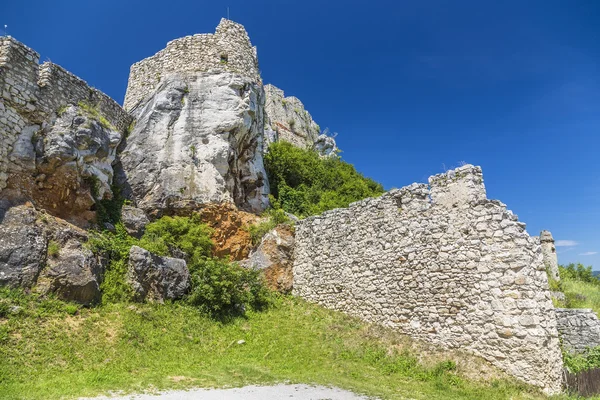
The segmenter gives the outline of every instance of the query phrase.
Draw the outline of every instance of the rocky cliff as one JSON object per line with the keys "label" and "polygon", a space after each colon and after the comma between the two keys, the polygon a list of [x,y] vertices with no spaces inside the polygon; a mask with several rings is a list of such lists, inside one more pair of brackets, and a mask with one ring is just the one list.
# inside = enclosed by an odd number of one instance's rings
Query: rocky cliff
{"label": "rocky cliff", "polygon": [[310,114],[306,111],[302,102],[298,98],[291,96],[285,98],[284,91],[268,83],[265,87],[266,100],[265,107],[266,114],[264,135],[266,144],[265,149],[271,143],[281,140],[289,142],[298,147],[308,149],[314,149],[324,156],[336,155],[338,151],[334,138],[321,133],[321,128],[312,118]]}
{"label": "rocky cliff", "polygon": [[88,86],[85,82],[52,63],[39,64],[39,54],[9,37],[2,37],[0,41],[0,133],[0,198],[11,200],[16,203],[29,201],[53,214],[84,226],[94,219],[95,200],[112,197],[113,162],[116,156],[116,149],[132,119],[117,103],[102,93]]}
{"label": "rocky cliff", "polygon": [[201,204],[231,202],[242,209],[258,213],[267,208],[269,188],[263,164],[264,91],[257,72],[258,64],[256,52],[242,26],[231,21],[222,20],[214,35],[197,35],[176,40],[168,44],[166,49],[132,67],[125,104],[136,120],[135,126],[126,141],[120,156],[122,167],[119,182],[125,189],[125,193],[143,209],[155,215],[182,209],[197,209]]}

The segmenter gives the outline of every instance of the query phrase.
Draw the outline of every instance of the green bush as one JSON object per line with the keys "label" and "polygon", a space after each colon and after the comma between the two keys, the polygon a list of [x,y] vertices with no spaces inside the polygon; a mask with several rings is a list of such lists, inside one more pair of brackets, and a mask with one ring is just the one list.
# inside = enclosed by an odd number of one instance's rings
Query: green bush
{"label": "green bush", "polygon": [[258,310],[269,305],[271,293],[264,285],[259,271],[242,267],[236,263],[232,263],[227,260],[211,259],[204,259],[190,265],[191,283],[191,291],[187,299],[188,303],[199,308],[215,317],[220,318],[244,314],[248,306]]}
{"label": "green bush", "polygon": [[126,281],[127,265],[128,257],[131,246],[139,244],[138,240],[130,236],[121,223],[117,223],[115,233],[107,232],[95,232],[91,233],[87,244],[94,253],[101,254],[110,261],[105,272],[103,281],[100,286],[102,293],[102,303],[114,303],[131,301],[133,297],[133,290]]}
{"label": "green bush", "polygon": [[271,187],[274,208],[279,208],[301,217],[320,214],[324,211],[335,208],[346,207],[351,203],[369,197],[380,196],[384,191],[382,185],[358,173],[353,166],[335,157],[321,158],[316,151],[301,149],[283,141],[271,144],[265,158],[265,166]]}
{"label": "green bush", "polygon": [[[158,255],[185,258],[191,275],[191,290],[186,301],[215,317],[225,317],[243,313],[247,307],[259,309],[269,304],[271,295],[264,285],[259,272],[244,268],[228,261],[210,258],[213,243],[210,238],[211,229],[203,223],[197,214],[190,217],[164,217],[147,225],[144,234],[139,240],[129,236],[121,222],[115,225],[115,233],[106,231],[91,234],[88,244],[92,251],[102,254],[110,260],[101,286],[103,303],[113,303],[128,302],[133,299],[133,292],[126,278],[130,247],[136,245]],[[283,211],[273,213],[275,221],[280,221]]]}
{"label": "green bush", "polygon": [[141,238],[139,246],[144,248],[156,254],[166,256],[180,256],[185,255],[186,261],[191,262],[210,256],[213,245],[210,236],[212,232],[208,225],[204,224],[198,215],[195,214],[190,217],[164,217],[147,225],[143,237]]}
{"label": "green bush", "polygon": [[577,264],[571,263],[566,266],[559,266],[559,273],[561,280],[565,280],[578,281],[590,283],[600,286],[600,279],[599,279],[593,275],[592,266],[586,267],[580,263]]}
{"label": "green bush", "polygon": [[563,352],[563,357],[564,365],[569,371],[573,373],[577,373],[582,371],[591,369],[600,368],[600,347],[590,348],[585,352],[581,354],[576,355],[572,355],[566,352]]}

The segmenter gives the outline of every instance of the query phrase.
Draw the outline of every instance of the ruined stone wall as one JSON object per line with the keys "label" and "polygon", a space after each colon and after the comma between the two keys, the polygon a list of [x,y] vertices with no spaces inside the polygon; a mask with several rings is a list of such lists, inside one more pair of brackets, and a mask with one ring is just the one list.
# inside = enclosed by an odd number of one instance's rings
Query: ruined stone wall
{"label": "ruined stone wall", "polygon": [[255,82],[260,82],[260,78],[256,48],[252,46],[247,33],[242,25],[226,19],[222,19],[216,30],[215,34],[198,34],[177,39],[168,43],[165,49],[131,66],[128,86],[123,107],[129,111],[135,108],[144,98],[153,93],[163,77],[172,73],[219,72],[231,72],[252,78]]}
{"label": "ruined stone wall", "polygon": [[600,346],[600,321],[594,311],[590,309],[560,309],[556,309],[558,331],[562,341],[563,348],[572,353],[579,353],[584,352],[587,348]]}
{"label": "ruined stone wall", "polygon": [[351,204],[349,208],[332,210],[299,222],[297,226],[294,269],[294,293],[312,302],[359,317],[367,321],[395,328],[413,337],[449,348],[462,348],[482,357],[519,379],[552,392],[560,391],[562,362],[555,316],[538,239],[529,236],[523,223],[501,202],[487,199],[480,168],[468,165],[449,172],[431,177],[428,184],[415,184],[389,192],[378,198],[368,199]]}
{"label": "ruined stone wall", "polygon": [[539,239],[540,239],[544,265],[545,265],[551,277],[555,280],[559,281],[560,279],[557,256],[555,245],[555,242],[551,233],[551,232],[545,230],[541,232]]}

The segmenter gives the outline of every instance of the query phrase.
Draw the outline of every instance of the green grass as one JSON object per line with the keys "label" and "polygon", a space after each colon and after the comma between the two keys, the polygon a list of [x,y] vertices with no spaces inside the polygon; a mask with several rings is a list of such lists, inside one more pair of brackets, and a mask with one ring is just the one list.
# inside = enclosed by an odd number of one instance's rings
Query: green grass
{"label": "green grass", "polygon": [[171,388],[236,386],[285,382],[333,385],[385,399],[534,399],[543,397],[533,389],[504,380],[497,380],[490,383],[474,383],[463,378],[463,365],[442,357],[423,365],[403,342],[407,339],[384,329],[373,327],[338,313],[289,297],[281,297],[275,306],[264,312],[249,311],[246,316],[224,324],[199,313],[197,309],[184,303],[144,305],[110,304],[88,310],[53,300],[46,300],[0,289],[0,305],[21,307],[18,313],[0,314],[0,399],[54,399],[96,395],[107,391],[122,390],[127,392]]}
{"label": "green grass", "polygon": [[567,304],[568,308],[592,308],[600,317],[600,286],[597,284],[574,280],[562,280],[561,282],[562,290],[567,300]]}
{"label": "green grass", "polygon": [[600,318],[600,280],[592,275],[592,266],[586,267],[580,264],[570,264],[566,266],[559,266],[560,281],[550,280],[550,290],[563,292],[565,295],[565,301],[554,301],[555,306],[565,308],[591,308]]}

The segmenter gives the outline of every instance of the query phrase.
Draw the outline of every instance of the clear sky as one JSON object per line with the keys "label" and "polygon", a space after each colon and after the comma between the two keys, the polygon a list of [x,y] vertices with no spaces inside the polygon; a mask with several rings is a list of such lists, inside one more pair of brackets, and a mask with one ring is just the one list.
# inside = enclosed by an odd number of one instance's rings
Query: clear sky
{"label": "clear sky", "polygon": [[124,0],[85,1],[81,0],[1,0],[0,5],[0,26],[8,24],[8,33],[41,53],[42,61],[51,59],[123,103],[130,65],[163,49],[168,41],[188,34],[212,32],[229,7],[231,19],[244,24],[258,52],[263,79],[300,98],[319,125],[339,133],[337,140],[344,159],[388,188],[426,181],[428,176],[465,162],[482,166],[489,197],[502,200],[526,223],[529,234],[537,235],[541,229],[551,230],[557,240],[560,263],[579,262],[600,267],[600,0],[411,1],[267,0],[188,1]]}

